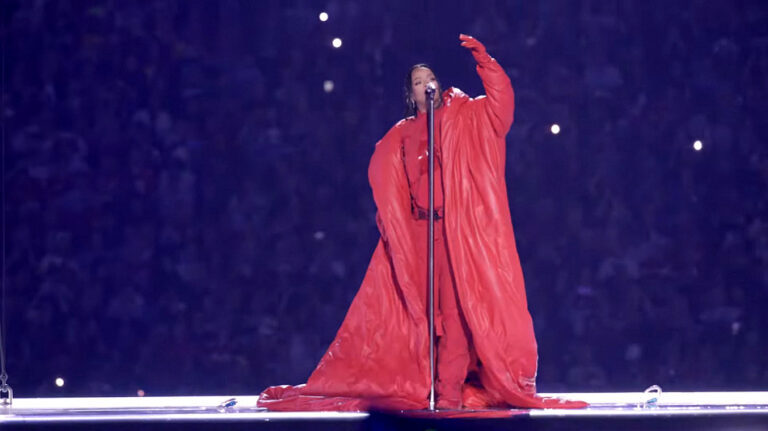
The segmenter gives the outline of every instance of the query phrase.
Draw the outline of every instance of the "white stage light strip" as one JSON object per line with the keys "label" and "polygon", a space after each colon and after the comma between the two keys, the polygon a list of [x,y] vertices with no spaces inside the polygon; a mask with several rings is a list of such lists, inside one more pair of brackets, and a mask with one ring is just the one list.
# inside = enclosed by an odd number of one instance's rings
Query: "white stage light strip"
{"label": "white stage light strip", "polygon": [[149,413],[119,414],[112,413],[108,414],[51,414],[41,415],[35,414],[4,416],[0,415],[0,423],[47,423],[78,422],[119,422],[123,421],[142,422],[156,422],[171,421],[176,422],[203,421],[220,422],[243,421],[274,421],[307,420],[321,421],[326,420],[332,421],[347,420],[362,420],[368,417],[368,413],[324,412],[249,412],[245,413],[235,412],[213,413]]}
{"label": "white stage light strip", "polygon": [[17,410],[22,409],[120,409],[143,408],[193,408],[198,407],[215,408],[228,399],[236,398],[238,407],[247,407],[256,408],[257,396],[250,395],[244,396],[236,396],[224,395],[222,396],[187,396],[165,397],[89,397],[67,398],[15,398],[12,408]]}
{"label": "white stage light strip", "polygon": [[[0,408],[0,423],[100,422],[131,421],[219,421],[342,420],[363,420],[369,416],[364,412],[270,412],[256,407],[258,396],[246,395],[240,396],[148,397],[52,398],[15,398],[13,406]],[[543,393],[539,395],[586,401],[592,405],[588,408],[571,410],[555,409],[529,410],[530,417],[601,416],[686,416],[736,414],[751,414],[768,415],[768,392],[666,392],[655,396],[659,399],[654,404],[645,404],[654,395],[640,392],[625,393]],[[237,404],[230,408],[219,407],[226,401],[233,398],[237,400]]]}
{"label": "white stage light strip", "polygon": [[[656,404],[661,405],[703,405],[722,406],[738,404],[747,405],[763,405],[768,406],[768,392],[663,392],[657,396],[658,400]],[[582,400],[594,405],[636,404],[645,402],[652,396],[643,392],[620,392],[618,393],[541,393],[540,396],[555,397],[576,400]]]}

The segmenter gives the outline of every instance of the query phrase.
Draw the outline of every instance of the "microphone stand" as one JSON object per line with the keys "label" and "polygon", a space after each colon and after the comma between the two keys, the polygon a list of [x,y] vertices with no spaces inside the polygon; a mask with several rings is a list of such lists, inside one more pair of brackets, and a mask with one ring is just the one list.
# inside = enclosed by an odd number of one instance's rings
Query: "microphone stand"
{"label": "microphone stand", "polygon": [[434,411],[435,407],[435,345],[434,286],[434,215],[435,217],[434,205],[434,98],[436,90],[434,86],[428,85],[426,90],[427,108],[428,150],[429,178],[429,211],[428,234],[428,288],[429,344],[430,366],[430,381],[429,410]]}

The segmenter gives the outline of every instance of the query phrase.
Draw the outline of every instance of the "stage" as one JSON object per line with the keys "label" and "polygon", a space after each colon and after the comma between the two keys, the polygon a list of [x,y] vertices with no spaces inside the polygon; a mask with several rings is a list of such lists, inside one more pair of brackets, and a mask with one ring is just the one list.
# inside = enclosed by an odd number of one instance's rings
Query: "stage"
{"label": "stage", "polygon": [[493,418],[471,417],[475,414],[482,416],[488,411],[462,411],[459,418],[456,411],[430,412],[270,412],[256,407],[258,396],[139,397],[123,398],[16,398],[11,407],[0,407],[0,427],[4,429],[170,429],[341,429],[349,430],[432,429],[564,430],[583,429],[661,430],[665,429],[718,430],[768,430],[768,392],[666,392],[658,395],[639,392],[635,393],[569,393],[540,395],[584,400],[592,404],[589,408],[577,410],[492,410]]}

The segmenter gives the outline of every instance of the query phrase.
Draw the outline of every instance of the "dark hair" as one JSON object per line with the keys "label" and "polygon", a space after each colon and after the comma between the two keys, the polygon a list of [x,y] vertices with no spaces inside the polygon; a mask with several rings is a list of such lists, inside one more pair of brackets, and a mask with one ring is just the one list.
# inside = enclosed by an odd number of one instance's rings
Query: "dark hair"
{"label": "dark hair", "polygon": [[[442,88],[439,84],[439,80],[431,67],[425,63],[419,63],[411,66],[404,80],[404,95],[405,111],[404,116],[406,118],[417,114],[417,106],[412,100],[411,96],[412,78],[412,72],[419,68],[425,68],[430,70],[434,74],[438,84],[438,88]],[[440,96],[437,94],[436,102],[436,106],[439,106],[441,102]]]}

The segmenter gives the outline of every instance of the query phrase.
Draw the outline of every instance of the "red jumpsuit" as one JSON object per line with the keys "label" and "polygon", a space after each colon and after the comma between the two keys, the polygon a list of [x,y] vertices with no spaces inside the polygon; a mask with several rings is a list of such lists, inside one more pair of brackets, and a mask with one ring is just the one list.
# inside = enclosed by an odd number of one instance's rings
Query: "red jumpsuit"
{"label": "red jumpsuit", "polygon": [[[437,379],[436,390],[439,408],[459,408],[461,404],[461,390],[470,363],[469,340],[469,332],[461,313],[453,274],[444,237],[443,210],[443,186],[440,154],[440,127],[442,123],[442,109],[436,109],[435,114],[435,179],[434,206],[438,216],[435,221],[434,235],[435,253],[434,269],[435,273],[435,330],[438,337],[437,352]],[[428,140],[426,114],[420,114],[408,122],[403,130],[402,137],[404,166],[408,178],[413,216],[418,221],[418,232],[417,251],[424,257],[428,252],[428,223],[429,191]],[[423,286],[427,287],[427,271],[423,271]]]}

